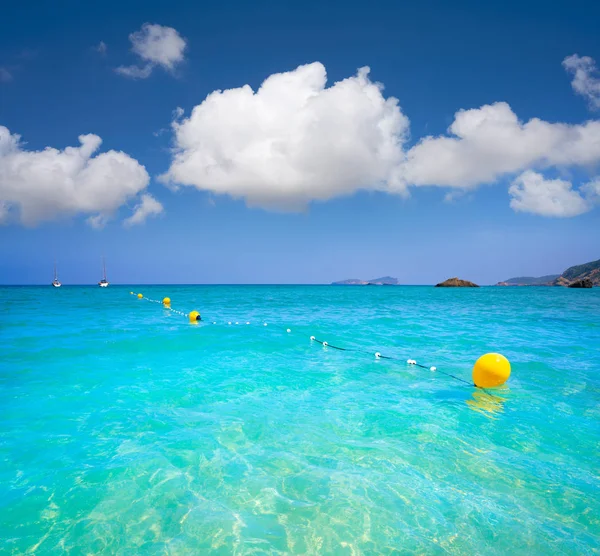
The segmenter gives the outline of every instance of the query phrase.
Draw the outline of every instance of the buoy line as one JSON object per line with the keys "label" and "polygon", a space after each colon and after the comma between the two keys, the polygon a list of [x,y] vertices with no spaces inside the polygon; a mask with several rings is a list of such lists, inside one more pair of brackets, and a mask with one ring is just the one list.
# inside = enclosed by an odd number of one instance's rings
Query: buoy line
{"label": "buoy line", "polygon": [[[434,372],[438,372],[443,375],[451,377],[470,386],[474,386],[474,384],[468,381],[456,376],[437,369],[435,366],[428,366],[420,364],[415,359],[407,359],[406,364],[415,366]],[[333,345],[325,341],[322,341],[311,335],[311,340],[321,344],[325,347],[330,347],[342,351],[352,351],[371,355],[371,353],[365,350],[349,348],[345,348]],[[384,355],[379,352],[375,352],[374,355],[376,359],[383,359],[400,362],[402,360],[398,358]]]}
{"label": "buoy line", "polygon": [[[445,375],[470,386],[474,386],[487,393],[484,389],[502,385],[507,381],[511,373],[510,363],[503,355],[496,353],[487,353],[477,360],[472,370],[473,383],[462,378],[438,369],[434,366],[427,366],[419,363],[413,359],[406,360],[406,364]],[[132,295],[136,295],[138,299],[143,299],[149,302],[160,304],[166,309],[184,317],[188,317],[190,323],[195,324],[202,320],[200,312],[193,310],[189,314],[172,308],[170,298],[166,297],[161,301],[145,297],[140,293],[129,292]],[[384,355],[379,352],[372,353],[363,349],[353,348],[347,348],[331,344],[326,341],[318,339],[314,336],[310,336],[310,340],[319,343],[325,348],[329,347],[336,350],[353,352],[374,355],[375,359],[383,359],[400,362],[404,360],[395,357]],[[291,333],[291,329],[287,327],[286,332]],[[251,325],[250,321],[246,321],[245,325]],[[212,321],[212,325],[217,325],[216,321]],[[232,321],[228,321],[227,325],[232,325]],[[268,326],[268,322],[264,322],[263,326]],[[235,325],[239,325],[239,321],[235,321]]]}
{"label": "buoy line", "polygon": [[[439,369],[434,366],[427,366],[419,363],[413,359],[406,360],[406,364],[414,366],[450,377],[460,382],[469,386],[478,388],[488,395],[491,395],[484,389],[489,387],[498,386],[505,383],[510,374],[510,365],[506,359],[501,354],[486,354],[478,359],[473,370],[473,383],[469,381],[457,376]],[[508,366],[508,372],[504,377],[500,377],[501,381],[494,384],[489,384],[489,374],[495,374],[488,369],[481,369],[482,365],[489,363],[490,356],[500,359],[501,363],[505,362]],[[319,340],[314,335],[309,338],[325,347],[330,347],[337,350],[344,351],[349,351],[371,355],[372,353],[365,350],[353,348],[346,348],[330,344],[326,341]],[[384,355],[379,352],[374,352],[375,359],[384,359],[399,362],[404,361],[396,357],[388,356]],[[481,377],[477,385],[476,373],[486,375]]]}

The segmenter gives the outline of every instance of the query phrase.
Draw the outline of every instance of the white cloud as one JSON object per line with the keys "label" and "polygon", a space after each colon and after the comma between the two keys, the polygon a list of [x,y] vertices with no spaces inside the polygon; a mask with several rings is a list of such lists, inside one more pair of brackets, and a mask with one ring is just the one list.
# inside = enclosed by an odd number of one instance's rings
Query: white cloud
{"label": "white cloud", "polygon": [[592,121],[579,125],[551,123],[535,118],[525,123],[520,122],[508,104],[502,102],[475,109],[458,111],[449,130],[449,135],[425,138],[408,151],[406,163],[402,165],[401,174],[407,184],[465,188],[474,188],[482,184],[494,182],[503,175],[519,172],[532,167],[575,166],[585,166],[600,163],[600,121]]}
{"label": "white cloud", "polygon": [[591,109],[595,110],[600,109],[600,77],[595,76],[598,72],[594,61],[591,57],[585,56],[581,57],[576,54],[566,57],[563,61],[563,65],[567,71],[573,75],[572,88],[579,94],[586,98]]}
{"label": "white cloud", "polygon": [[102,41],[100,41],[94,48],[95,51],[102,55],[105,55],[107,51],[107,45]]}
{"label": "white cloud", "polygon": [[101,229],[109,222],[109,217],[102,214],[96,214],[98,215],[91,216],[86,219],[86,221],[92,228],[97,229]]}
{"label": "white cloud", "polygon": [[12,81],[13,77],[11,73],[6,68],[2,67],[0,67],[0,82],[8,82]]}
{"label": "white cloud", "polygon": [[149,77],[155,67],[159,66],[168,71],[172,72],[178,64],[182,63],[184,59],[184,52],[187,45],[186,41],[174,28],[153,24],[145,23],[139,31],[130,34],[129,38],[132,45],[132,50],[145,64],[140,67],[136,66],[123,66],[116,68],[116,72],[127,77],[143,79]]}
{"label": "white cloud", "polygon": [[141,202],[135,206],[133,214],[129,218],[125,219],[124,224],[126,226],[130,226],[144,223],[147,217],[161,214],[164,210],[162,204],[149,194],[144,194],[141,198]]}
{"label": "white cloud", "polygon": [[325,200],[336,196],[349,194],[359,189],[382,189],[395,182],[394,172],[402,158],[402,146],[408,130],[408,120],[401,112],[396,99],[382,97],[382,86],[369,81],[369,68],[361,68],[356,75],[326,88],[326,73],[323,64],[313,63],[289,72],[271,75],[255,93],[249,86],[223,91],[215,91],[193,110],[189,118],[180,120],[180,112],[173,123],[176,148],[170,169],[162,178],[165,182],[194,186],[199,189],[246,199],[249,205],[288,210],[301,210],[310,200]]}
{"label": "white cloud", "polygon": [[[589,169],[600,163],[600,120],[578,124],[552,123],[535,118],[522,123],[507,103],[502,102],[457,112],[447,134],[426,137],[409,149],[405,148],[409,123],[394,97],[384,98],[382,85],[370,81],[368,68],[360,69],[358,74],[326,88],[326,73],[322,63],[313,63],[285,73],[270,75],[255,93],[249,86],[212,93],[185,118],[177,111],[172,124],[175,142],[171,167],[160,179],[173,186],[178,184],[244,199],[251,206],[301,211],[312,200],[324,200],[366,189],[405,194],[411,186],[439,186],[461,192],[533,169],[581,167]],[[572,201],[564,213],[573,213],[572,195],[560,197]]]}
{"label": "white cloud", "polygon": [[134,79],[146,79],[151,75],[153,67],[149,64],[148,65],[141,67],[135,65],[127,66],[121,66],[116,68],[115,72],[121,75]]}
{"label": "white cloud", "polygon": [[592,201],[584,198],[579,191],[573,190],[571,182],[559,179],[545,179],[543,175],[533,171],[528,170],[517,177],[512,183],[509,189],[509,194],[511,198],[510,205],[512,209],[518,212],[526,212],[549,217],[572,217],[585,213],[592,209]]}
{"label": "white cloud", "polygon": [[592,202],[599,203],[600,201],[600,176],[595,178],[590,182],[581,187],[581,189],[588,200]]}
{"label": "white cloud", "polygon": [[142,26],[141,30],[130,35],[130,40],[132,43],[132,50],[144,60],[161,66],[166,69],[172,70],[176,64],[181,63],[184,58],[184,51],[186,47],[186,42],[174,28],[153,24],[146,23]]}
{"label": "white cloud", "polygon": [[21,223],[30,226],[62,216],[81,214],[90,214],[89,224],[96,227],[103,225],[119,208],[146,188],[149,182],[149,177],[144,167],[125,153],[112,150],[94,155],[101,145],[101,138],[92,134],[79,136],[80,147],[68,147],[63,150],[48,147],[40,151],[26,150],[18,135],[12,134],[6,127],[0,126],[0,203],[4,203],[5,209],[11,215],[20,219]]}

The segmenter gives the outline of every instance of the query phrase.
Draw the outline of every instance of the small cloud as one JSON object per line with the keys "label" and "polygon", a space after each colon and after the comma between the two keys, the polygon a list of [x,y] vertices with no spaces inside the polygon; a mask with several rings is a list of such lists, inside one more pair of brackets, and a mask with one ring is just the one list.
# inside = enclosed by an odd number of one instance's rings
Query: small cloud
{"label": "small cloud", "polygon": [[135,65],[127,66],[121,66],[116,68],[115,72],[126,77],[133,79],[146,79],[151,75],[152,71],[152,66],[153,65],[149,64],[141,68]]}
{"label": "small cloud", "polygon": [[148,194],[144,194],[141,198],[141,202],[135,206],[132,216],[124,220],[124,226],[128,227],[144,223],[147,217],[161,214],[165,210],[161,203],[157,201],[154,197]]}
{"label": "small cloud", "polygon": [[444,197],[444,203],[452,204],[456,202],[460,199],[464,197],[468,192],[463,189],[455,189],[446,193]]}
{"label": "small cloud", "polygon": [[140,67],[134,65],[118,67],[115,71],[121,75],[135,79],[144,79],[150,76],[155,67],[161,67],[168,72],[174,72],[176,66],[184,61],[184,52],[187,46],[187,42],[174,28],[153,24],[145,23],[140,30],[129,35],[129,39],[132,44],[132,51],[146,64]]}
{"label": "small cloud", "polygon": [[585,56],[581,57],[575,54],[565,58],[562,63],[564,67],[569,73],[573,75],[572,86],[575,92],[587,99],[590,109],[595,110],[600,110],[600,77],[595,62],[591,57]]}
{"label": "small cloud", "polygon": [[4,67],[0,67],[0,82],[6,83],[12,81],[13,79],[13,75]]}
{"label": "small cloud", "polygon": [[96,215],[88,217],[85,221],[93,228],[99,230],[104,228],[107,223],[109,219],[107,215],[101,214]]}
{"label": "small cloud", "polygon": [[98,45],[92,48],[102,56],[106,55],[107,51],[107,44],[102,41],[100,41]]}
{"label": "small cloud", "polygon": [[[510,206],[515,212],[525,212],[550,217],[573,217],[587,212],[593,208],[592,201],[582,196],[580,192],[572,188],[571,182],[559,179],[546,179],[542,174],[529,170],[524,172],[514,180],[508,191],[511,197]],[[586,191],[585,186],[581,189]]]}
{"label": "small cloud", "polygon": [[600,203],[600,175],[588,183],[584,185],[581,189],[584,193],[589,202],[596,203],[596,204]]}

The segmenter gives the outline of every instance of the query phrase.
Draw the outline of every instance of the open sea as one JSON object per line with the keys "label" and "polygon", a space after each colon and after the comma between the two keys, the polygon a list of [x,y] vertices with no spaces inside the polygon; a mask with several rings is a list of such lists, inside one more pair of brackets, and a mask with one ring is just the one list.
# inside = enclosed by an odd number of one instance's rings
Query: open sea
{"label": "open sea", "polygon": [[[600,289],[520,288],[439,289],[427,287],[246,286],[156,286],[64,287],[0,287],[0,554],[187,554],[486,554],[600,554]],[[483,391],[469,385],[474,360],[486,352],[502,352],[512,363],[512,374],[505,388]],[[184,315],[131,295],[130,290],[158,301],[168,295],[177,311],[200,310],[203,322],[193,326]],[[405,364],[409,357],[436,371]],[[375,359],[375,351],[394,359]],[[331,344],[325,348],[310,336]]]}

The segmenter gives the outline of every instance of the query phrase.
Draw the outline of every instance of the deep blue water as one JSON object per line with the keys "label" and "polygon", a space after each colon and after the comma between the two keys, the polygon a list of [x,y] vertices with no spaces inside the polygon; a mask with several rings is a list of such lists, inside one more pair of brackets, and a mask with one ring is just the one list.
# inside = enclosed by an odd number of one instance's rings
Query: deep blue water
{"label": "deep blue water", "polygon": [[[0,287],[0,553],[75,554],[598,554],[600,538],[600,289],[522,288],[439,289],[427,287],[226,286],[62,287]],[[491,351],[503,353],[512,363],[512,375],[505,388],[485,392],[440,373],[450,373],[469,382],[473,363],[480,355]],[[168,295],[175,310],[201,310],[203,323],[191,326],[184,316],[132,295],[133,290],[157,301]],[[405,364],[408,357],[440,371],[434,372]],[[312,336],[349,350],[339,351],[310,340]],[[374,359],[376,350],[397,360]]]}

